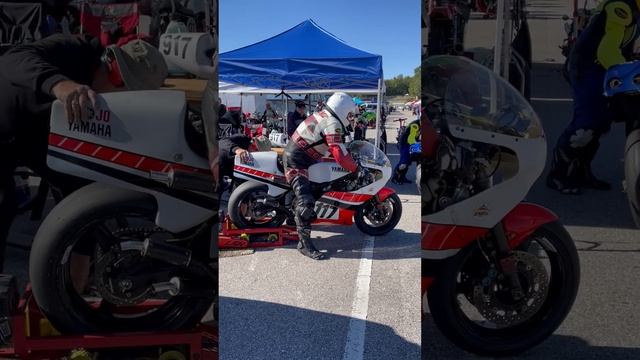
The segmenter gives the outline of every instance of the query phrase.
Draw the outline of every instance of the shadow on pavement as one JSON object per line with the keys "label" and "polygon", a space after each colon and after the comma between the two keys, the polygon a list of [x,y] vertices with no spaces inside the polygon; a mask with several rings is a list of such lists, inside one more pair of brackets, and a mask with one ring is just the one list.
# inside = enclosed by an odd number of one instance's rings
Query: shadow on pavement
{"label": "shadow on pavement", "polygon": [[[373,260],[380,260],[417,259],[421,256],[419,244],[419,235],[414,233],[408,233],[403,230],[396,229],[383,236],[378,236],[375,238]],[[325,252],[327,259],[358,259],[362,257],[362,248],[365,235],[361,233],[355,234],[337,234],[329,236],[316,237],[313,230],[323,231],[327,230],[320,227],[312,229],[313,244],[321,251]],[[256,248],[255,252],[263,252],[272,251],[280,248],[276,247],[268,248]],[[297,242],[291,242],[281,248],[295,250]]]}
{"label": "shadow on pavement", "polygon": [[[538,346],[517,356],[500,358],[501,359],[522,359],[569,360],[573,359],[588,360],[598,360],[602,359],[613,360],[640,359],[640,348],[605,346],[594,346],[579,337],[554,334]],[[482,359],[491,359],[493,358],[477,356],[464,351],[451,344],[436,328],[431,317],[428,313],[422,323],[422,359],[436,360],[443,359],[469,360]]]}
{"label": "shadow on pavement", "polygon": [[[350,321],[365,321],[366,330],[364,359],[417,359],[420,355],[420,346],[407,341],[396,333],[393,329],[385,325],[340,315],[332,314],[285,305],[253,300],[225,297],[220,297],[220,360],[229,359],[329,359],[342,358],[346,342],[346,336]],[[366,343],[368,338],[384,339],[384,343]],[[226,337],[224,333],[233,334],[242,334],[242,336]]]}

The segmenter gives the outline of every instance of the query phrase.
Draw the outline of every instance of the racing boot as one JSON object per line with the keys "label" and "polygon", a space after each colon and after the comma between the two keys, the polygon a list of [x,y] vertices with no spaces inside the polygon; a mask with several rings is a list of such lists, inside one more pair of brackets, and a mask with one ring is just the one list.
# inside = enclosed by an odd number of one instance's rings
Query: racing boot
{"label": "racing boot", "polygon": [[406,175],[408,171],[408,167],[405,165],[404,169],[402,165],[400,165],[396,170],[392,179],[392,182],[396,184],[400,184],[401,185],[406,183],[410,183],[410,182],[406,177]]}
{"label": "racing boot", "polygon": [[610,183],[606,182],[595,177],[591,169],[591,164],[596,154],[599,147],[599,141],[595,140],[588,145],[583,148],[583,152],[580,157],[581,173],[580,177],[579,182],[584,188],[588,188],[603,191],[608,191],[612,188]]}
{"label": "racing boot", "polygon": [[298,251],[302,254],[312,259],[316,260],[320,260],[325,259],[324,254],[315,248],[310,236],[311,230],[311,225],[307,226],[298,226],[297,229],[299,240],[297,247]]}
{"label": "racing boot", "polygon": [[551,169],[546,180],[547,187],[558,191],[564,194],[575,195],[581,193],[580,182],[578,181],[581,170],[581,165],[578,157],[574,154],[575,150],[569,150],[557,147],[554,151]]}
{"label": "racing boot", "polygon": [[311,193],[311,186],[309,180],[303,176],[297,176],[292,180],[291,184],[296,197],[295,202],[295,219],[299,240],[297,248],[300,253],[315,260],[324,259],[324,254],[316,249],[311,240],[311,224],[316,218],[316,214],[314,210],[315,200]]}
{"label": "racing boot", "polygon": [[[291,191],[285,195],[285,200],[284,205],[285,203],[285,208],[290,209],[293,207],[294,199],[294,193]],[[286,221],[286,225],[291,226],[296,226],[295,215],[293,214],[289,216],[288,215]],[[295,210],[294,208],[294,212],[295,214]]]}

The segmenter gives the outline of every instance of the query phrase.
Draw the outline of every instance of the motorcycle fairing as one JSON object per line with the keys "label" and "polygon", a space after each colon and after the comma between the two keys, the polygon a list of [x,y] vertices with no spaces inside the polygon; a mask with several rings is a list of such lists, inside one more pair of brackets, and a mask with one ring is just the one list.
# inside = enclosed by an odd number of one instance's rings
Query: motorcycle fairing
{"label": "motorcycle fairing", "polygon": [[460,202],[451,205],[443,210],[433,214],[423,216],[423,222],[434,224],[444,224],[486,228],[491,228],[500,222],[506,214],[514,208],[520,200],[524,198],[535,181],[544,170],[546,155],[546,141],[544,137],[524,140],[516,137],[478,129],[457,127],[451,127],[453,136],[483,143],[489,143],[510,149],[515,152],[519,163],[518,171],[515,175],[499,184]]}
{"label": "motorcycle fairing", "polygon": [[187,230],[213,216],[216,200],[210,196],[194,192],[171,189],[164,184],[150,179],[151,172],[168,172],[171,168],[194,172],[209,172],[207,160],[194,153],[187,143],[184,133],[184,124],[186,112],[186,100],[183,92],[171,91],[138,91],[100,94],[98,109],[88,121],[79,123],[68,123],[63,106],[60,102],[53,103],[47,164],[53,170],[91,180],[132,189],[153,195],[158,203],[157,224],[170,231],[177,232]]}
{"label": "motorcycle fairing", "polygon": [[290,188],[282,170],[278,168],[278,153],[271,151],[264,152],[252,152],[253,163],[245,165],[237,155],[234,160],[234,176],[240,179],[260,182],[265,183],[268,187],[268,194],[275,197],[283,194]]}
{"label": "motorcycle fairing", "polygon": [[[464,248],[489,232],[490,228],[473,227],[450,225],[423,223],[421,245],[423,259],[436,260],[445,259],[455,255],[460,249]],[[544,224],[558,220],[557,215],[542,206],[530,203],[520,203],[505,216],[502,222],[511,249],[517,248],[520,244],[538,228]]]}

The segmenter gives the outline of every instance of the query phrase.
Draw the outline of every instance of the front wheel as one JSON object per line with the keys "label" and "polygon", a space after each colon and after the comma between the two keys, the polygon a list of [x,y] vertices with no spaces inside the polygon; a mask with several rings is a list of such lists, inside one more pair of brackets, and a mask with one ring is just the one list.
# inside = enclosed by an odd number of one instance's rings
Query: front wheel
{"label": "front wheel", "polygon": [[394,193],[388,197],[383,201],[378,201],[375,197],[361,205],[357,208],[354,217],[354,221],[359,230],[366,234],[373,236],[378,236],[386,234],[395,228],[400,220],[402,213],[402,206],[400,198]]}
{"label": "front wheel", "polygon": [[448,339],[462,349],[483,356],[506,356],[518,354],[537,345],[551,335],[563,321],[571,309],[578,291],[580,276],[578,253],[570,236],[559,223],[549,223],[540,227],[518,248],[512,251],[517,268],[517,274],[522,287],[522,297],[513,296],[510,284],[487,255],[483,245],[479,243],[467,247],[444,264],[427,295],[431,315],[436,325]]}

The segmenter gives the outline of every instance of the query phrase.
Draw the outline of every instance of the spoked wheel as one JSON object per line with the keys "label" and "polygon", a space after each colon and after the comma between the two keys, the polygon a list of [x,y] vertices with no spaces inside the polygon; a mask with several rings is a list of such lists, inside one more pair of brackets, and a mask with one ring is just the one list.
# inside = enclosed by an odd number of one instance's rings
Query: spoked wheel
{"label": "spoked wheel", "polygon": [[[30,260],[30,277],[35,298],[41,309],[56,329],[64,333],[90,333],[110,331],[174,330],[191,328],[198,324],[213,302],[217,291],[217,281],[206,274],[197,274],[169,264],[146,258],[141,255],[142,242],[146,239],[164,240],[174,238],[172,234],[155,226],[154,221],[156,212],[154,200],[144,194],[105,187],[99,184],[93,184],[72,194],[50,213],[35,237]],[[196,284],[189,295],[178,294],[180,286],[187,283]]]}
{"label": "spoked wheel", "polygon": [[431,314],[437,326],[449,340],[465,350],[484,356],[504,356],[516,354],[535,346],[552,334],[562,322],[570,310],[577,294],[579,282],[579,263],[576,249],[566,230],[556,222],[541,227],[519,248],[513,251],[523,292],[522,297],[513,293],[509,282],[489,259],[480,245],[471,246],[463,250],[444,266],[441,273],[427,295]]}
{"label": "spoked wheel", "polygon": [[278,227],[283,224],[287,216],[281,212],[276,210],[266,202],[276,201],[267,194],[268,189],[266,185],[251,181],[247,181],[236,188],[230,196],[228,206],[228,214],[233,223],[240,228],[273,227]]}
{"label": "spoked wheel", "polygon": [[393,194],[381,202],[378,202],[375,197],[357,208],[354,217],[355,223],[359,230],[368,235],[377,236],[386,234],[395,228],[401,218],[402,212],[402,205],[400,199],[397,194]]}

